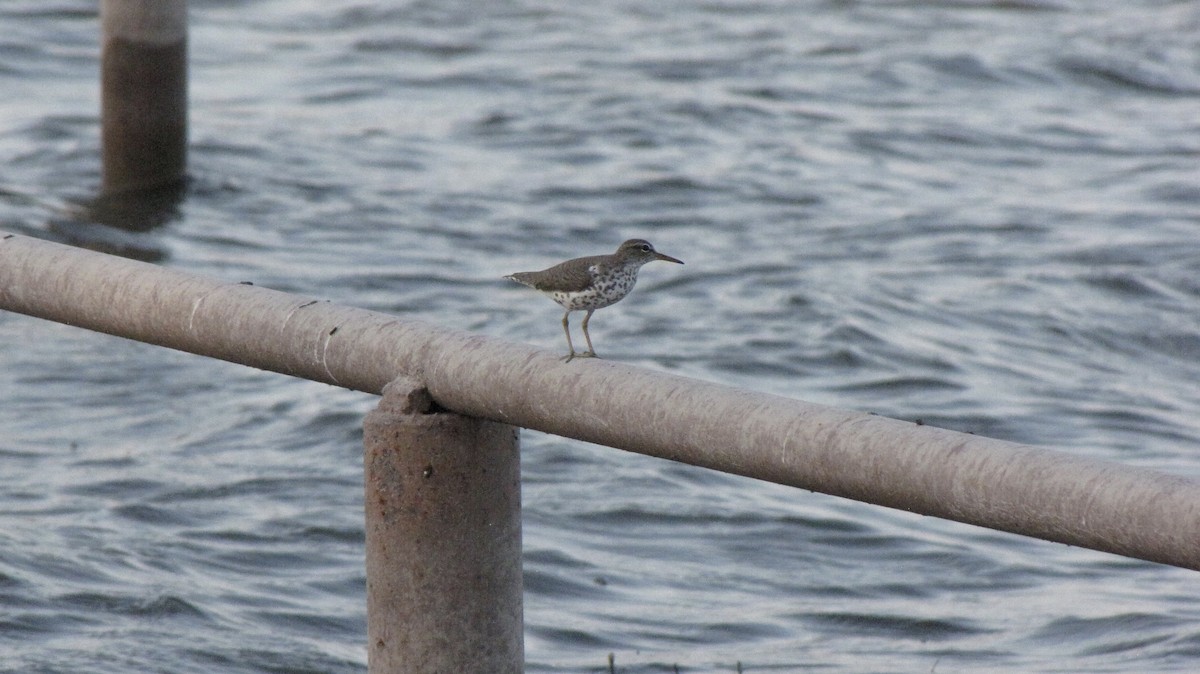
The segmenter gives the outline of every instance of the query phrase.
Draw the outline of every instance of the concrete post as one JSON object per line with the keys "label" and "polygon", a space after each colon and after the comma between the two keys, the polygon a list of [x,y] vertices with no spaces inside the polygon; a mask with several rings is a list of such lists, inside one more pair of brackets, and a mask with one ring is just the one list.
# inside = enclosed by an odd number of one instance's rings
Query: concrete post
{"label": "concrete post", "polygon": [[167,187],[181,183],[185,174],[187,123],[187,57],[186,0],[102,0],[102,116],[103,194],[116,194]]}
{"label": "concrete post", "polygon": [[489,672],[518,674],[523,671],[523,627],[518,433],[516,427],[436,410],[426,390],[411,380],[399,379],[388,385],[378,406],[364,422],[366,547],[369,672],[376,674],[443,672]]}

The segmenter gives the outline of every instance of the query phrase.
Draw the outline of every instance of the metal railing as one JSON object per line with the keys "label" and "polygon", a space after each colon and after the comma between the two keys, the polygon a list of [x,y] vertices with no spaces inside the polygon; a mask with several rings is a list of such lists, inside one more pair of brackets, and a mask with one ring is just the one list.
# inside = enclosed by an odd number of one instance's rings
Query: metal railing
{"label": "metal railing", "polygon": [[[1200,481],[1103,461],[744,390],[601,360],[561,362],[557,353],[241,283],[221,281],[27,237],[0,233],[0,309],[378,395],[396,381],[376,414],[387,420],[367,425],[368,473],[368,567],[374,546],[388,549],[387,536],[416,537],[412,529],[400,534],[388,527],[434,527],[424,532],[439,542],[473,540],[493,529],[446,536],[454,516],[404,523],[396,513],[409,506],[387,500],[405,490],[386,480],[412,480],[430,491],[421,503],[461,500],[465,495],[437,491],[433,462],[407,449],[425,442],[427,431],[399,440],[403,429],[454,416],[467,426],[438,432],[428,451],[465,433],[495,454],[511,455],[507,470],[495,470],[488,485],[471,468],[484,451],[465,452],[443,464],[472,475],[473,488],[507,495],[495,511],[475,513],[489,522],[501,521],[505,536],[495,540],[506,558],[471,562],[506,569],[503,620],[520,620],[519,534],[519,486],[510,484],[517,459],[515,434],[507,426],[529,428],[634,452],[913,512],[1200,571]],[[517,643],[505,651],[519,660],[520,630],[501,630]],[[372,634],[372,671],[406,671],[401,668],[376,668],[375,649],[383,642]],[[390,588],[393,600],[415,589]],[[404,568],[421,562],[410,557],[398,563]],[[438,554],[460,559],[451,546]],[[421,601],[438,602],[438,591]]]}

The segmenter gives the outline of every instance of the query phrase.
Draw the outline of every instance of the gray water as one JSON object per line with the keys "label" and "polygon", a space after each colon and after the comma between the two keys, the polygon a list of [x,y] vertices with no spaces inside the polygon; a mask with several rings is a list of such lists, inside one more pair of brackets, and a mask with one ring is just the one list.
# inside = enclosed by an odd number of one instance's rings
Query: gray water
{"label": "gray water", "polygon": [[[1200,14],[1196,3],[1059,0],[1004,2],[368,2],[191,0],[191,181],[184,196],[148,214],[107,216],[84,207],[99,188],[97,3],[92,0],[3,0],[0,20],[0,228],[154,261],[177,269],[277,288],[564,351],[556,306],[501,276],[644,237],[688,264],[647,266],[635,293],[591,322],[601,355],[650,368],[1192,476],[1200,475]],[[374,398],[5,313],[0,320],[0,672],[365,672],[361,420]],[[910,515],[529,432],[523,433],[527,654],[529,672],[606,672],[609,652],[624,672],[875,672],[1135,672],[1200,670],[1200,613],[1196,573]]]}

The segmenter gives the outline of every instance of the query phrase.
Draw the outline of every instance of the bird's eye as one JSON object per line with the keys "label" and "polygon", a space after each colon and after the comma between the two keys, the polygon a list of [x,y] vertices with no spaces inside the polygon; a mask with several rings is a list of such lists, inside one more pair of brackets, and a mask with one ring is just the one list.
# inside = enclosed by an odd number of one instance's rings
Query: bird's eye
{"label": "bird's eye", "polygon": [[642,244],[640,248],[644,252],[650,252],[653,250],[651,245],[649,244]]}

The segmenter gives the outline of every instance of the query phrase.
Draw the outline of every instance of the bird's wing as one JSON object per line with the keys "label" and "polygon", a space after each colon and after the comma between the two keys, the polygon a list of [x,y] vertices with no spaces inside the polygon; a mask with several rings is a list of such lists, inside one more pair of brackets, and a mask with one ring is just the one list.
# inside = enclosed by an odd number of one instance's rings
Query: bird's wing
{"label": "bird's wing", "polygon": [[606,256],[593,256],[570,260],[550,268],[545,271],[546,276],[544,281],[533,286],[539,290],[549,290],[546,286],[552,283],[554,290],[573,292],[581,291],[591,285],[593,278],[592,269]]}

